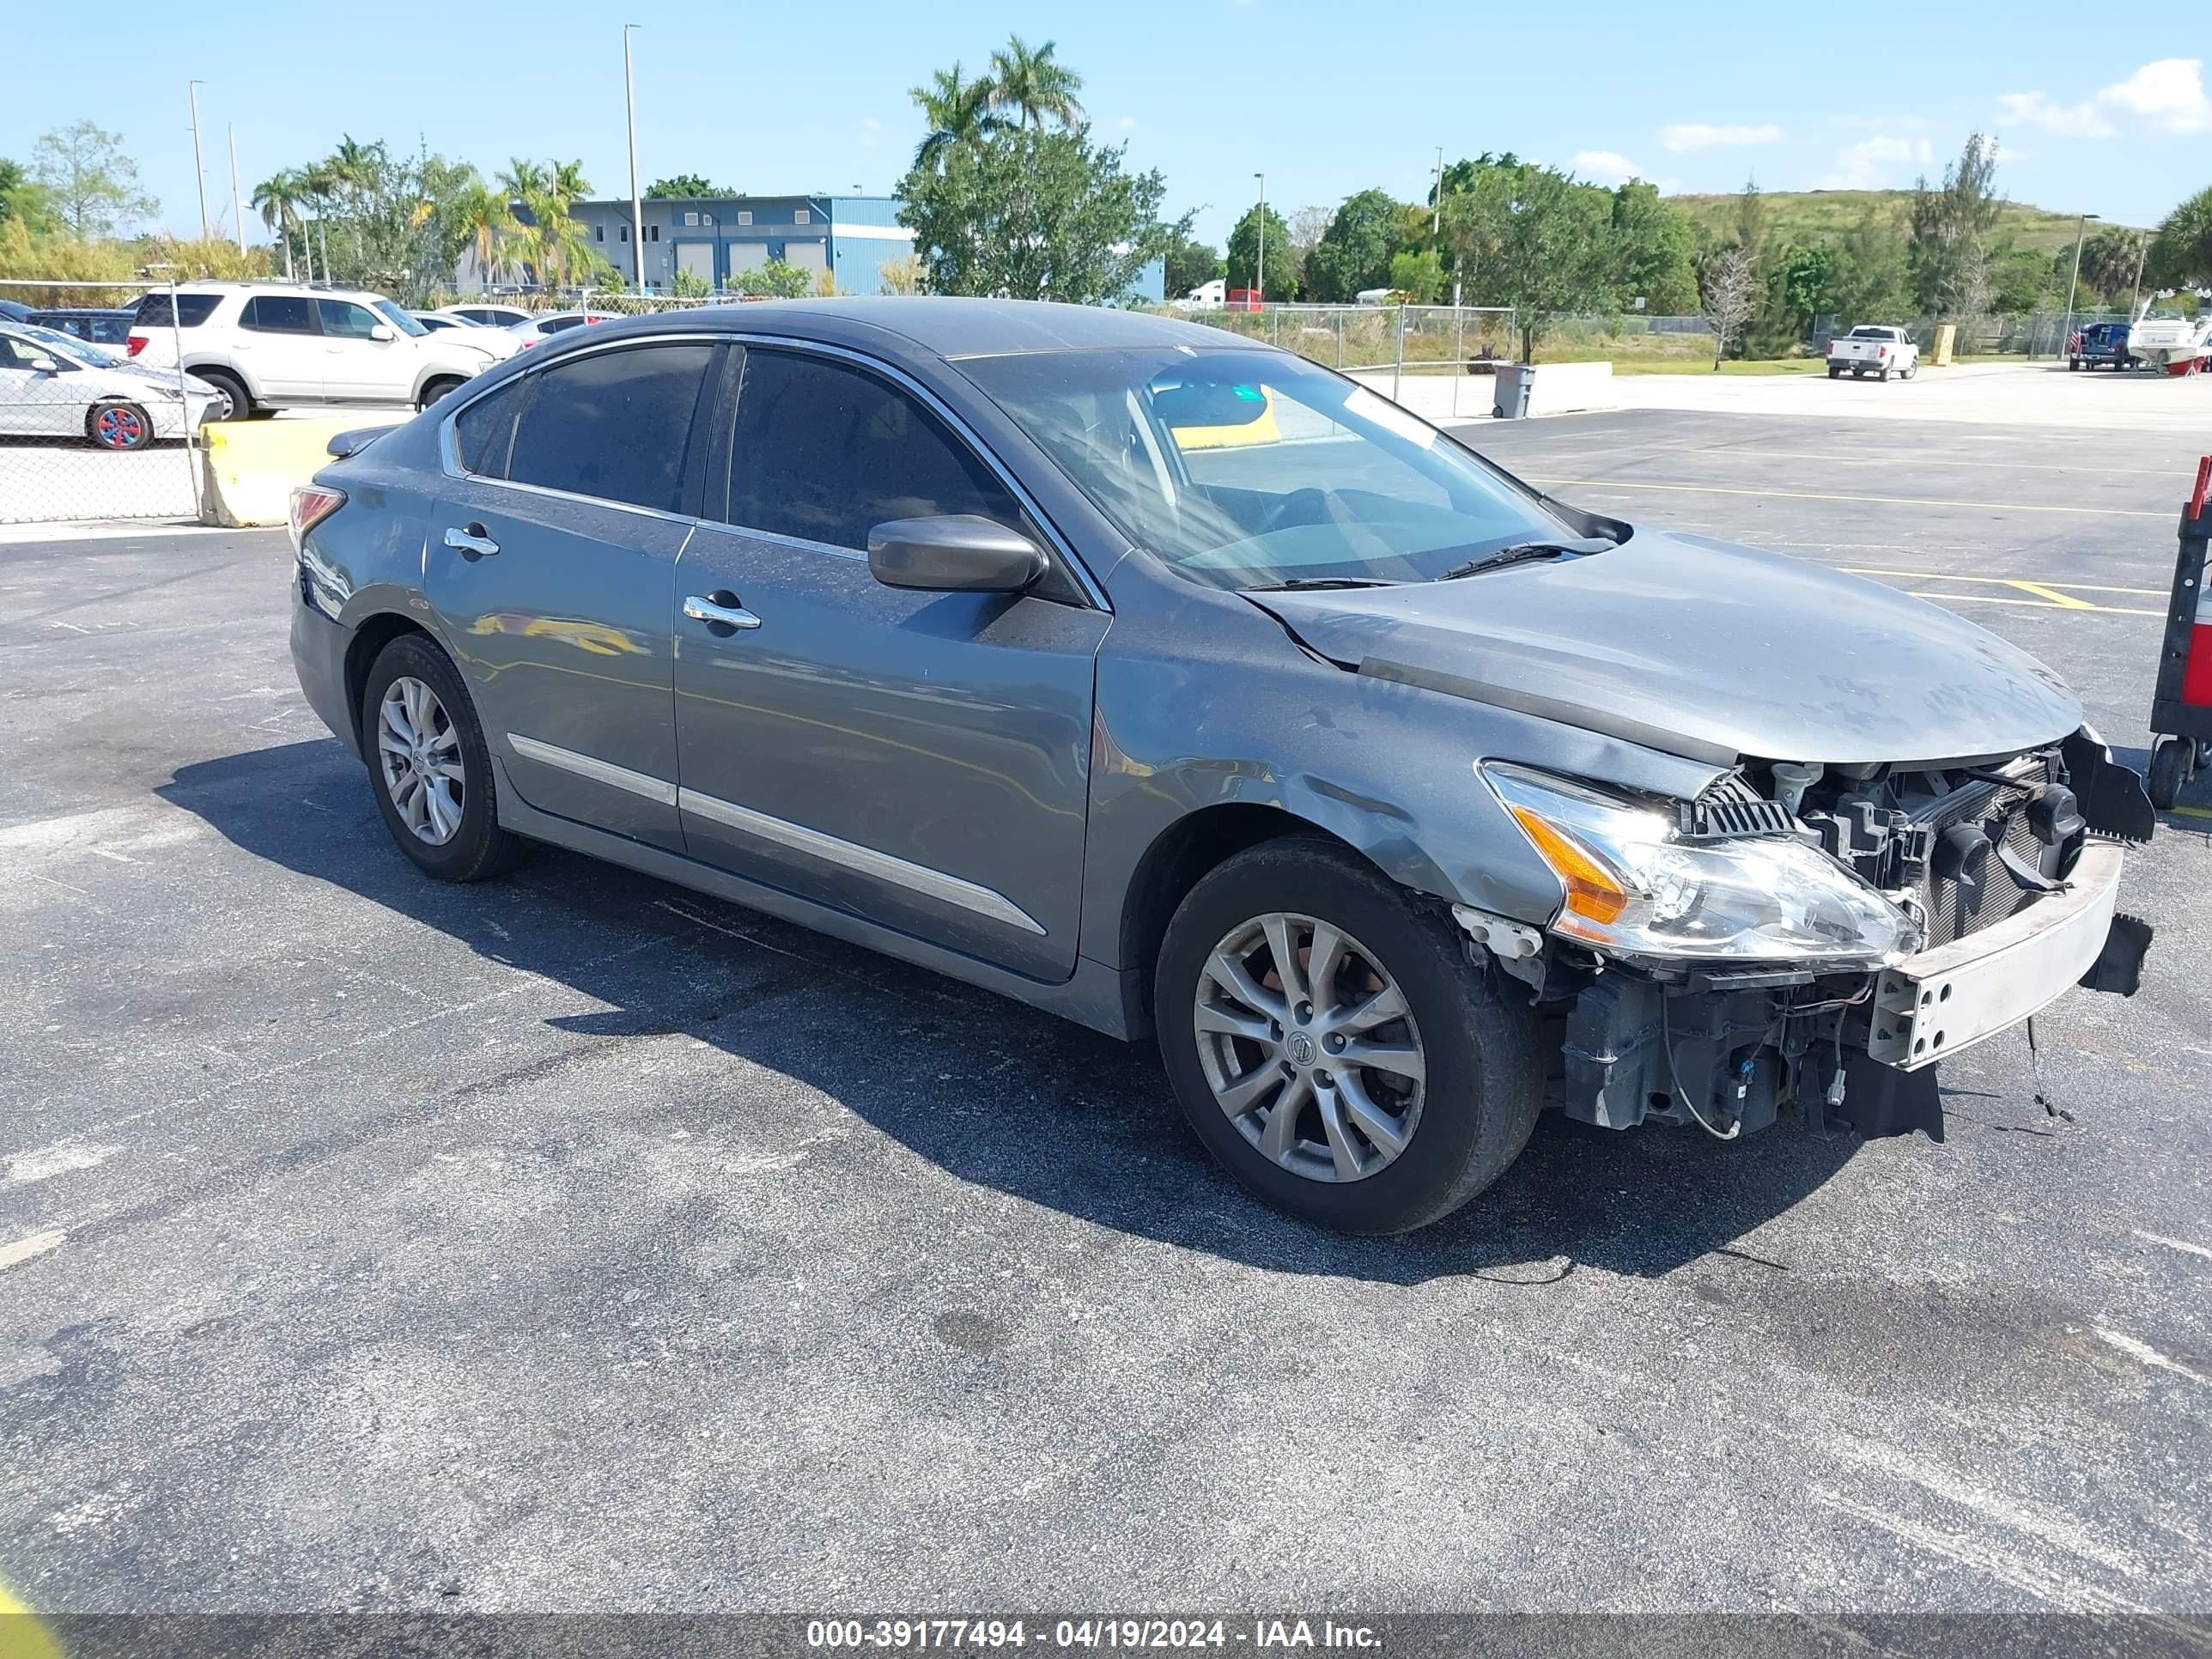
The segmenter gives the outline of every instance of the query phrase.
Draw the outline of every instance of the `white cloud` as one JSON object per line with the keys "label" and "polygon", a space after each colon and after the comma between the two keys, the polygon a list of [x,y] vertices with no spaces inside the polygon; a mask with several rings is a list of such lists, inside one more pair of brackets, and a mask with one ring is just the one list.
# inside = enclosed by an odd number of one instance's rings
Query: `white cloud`
{"label": "white cloud", "polygon": [[1641,176],[1641,170],[1635,162],[1615,152],[1601,150],[1586,150],[1575,153],[1572,163],[1574,170],[1601,184],[1617,185],[1631,178]]}
{"label": "white cloud", "polygon": [[1912,139],[1896,134],[1881,134],[1846,145],[1837,151],[1832,170],[1823,182],[1822,188],[1861,190],[1887,187],[1905,184],[1905,168],[1924,167],[1933,163],[1933,147],[1926,138]]}
{"label": "white cloud", "polygon": [[2212,131],[2212,99],[2208,97],[2203,76],[2203,59],[2166,58],[2144,64],[2126,79],[2101,89],[2090,98],[2074,104],[2062,104],[2040,90],[2004,94],[1998,101],[2001,118],[2008,122],[2033,126],[2063,137],[2107,138],[2118,133],[2112,116],[2125,113],[2158,130],[2182,135]]}
{"label": "white cloud", "polygon": [[2126,80],[2100,91],[2099,99],[2120,106],[2171,132],[2184,134],[2212,131],[2212,99],[2207,99],[2201,59],[2166,58],[2146,64]]}
{"label": "white cloud", "polygon": [[1668,125],[1659,129],[1660,142],[1669,152],[1684,153],[1717,147],[1759,146],[1779,142],[1784,136],[1781,127],[1771,124],[1715,125],[1694,123]]}
{"label": "white cloud", "polygon": [[1117,125],[1119,129],[1125,131],[1133,130],[1138,125],[1137,118],[1132,115],[1124,115],[1119,118]]}
{"label": "white cloud", "polygon": [[2117,131],[2091,100],[2070,106],[2058,104],[2040,91],[2003,94],[1999,100],[2000,119],[2008,124],[2030,125],[2062,137],[2108,137]]}

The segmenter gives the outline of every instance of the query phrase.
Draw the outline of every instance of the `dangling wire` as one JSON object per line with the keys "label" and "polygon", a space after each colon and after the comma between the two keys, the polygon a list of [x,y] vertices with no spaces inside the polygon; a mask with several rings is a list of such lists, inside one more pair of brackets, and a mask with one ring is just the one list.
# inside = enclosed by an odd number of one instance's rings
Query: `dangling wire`
{"label": "dangling wire", "polygon": [[1698,1125],[1715,1139],[1728,1141],[1739,1138],[1742,1121],[1737,1118],[1725,1133],[1714,1128],[1702,1115],[1680,1083],[1672,1042],[1668,1014],[1670,1002],[1662,989],[1662,1039],[1668,1063],[1669,1078],[1675,1093]]}

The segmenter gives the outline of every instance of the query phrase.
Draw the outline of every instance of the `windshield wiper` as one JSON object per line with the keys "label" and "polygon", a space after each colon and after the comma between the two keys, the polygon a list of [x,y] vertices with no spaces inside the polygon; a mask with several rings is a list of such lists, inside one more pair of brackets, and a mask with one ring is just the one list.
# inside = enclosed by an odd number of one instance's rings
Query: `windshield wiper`
{"label": "windshield wiper", "polygon": [[1252,586],[1239,590],[1246,592],[1288,592],[1373,587],[1400,585],[1395,582],[1382,579],[1352,577],[1312,577],[1291,579],[1280,582]]}
{"label": "windshield wiper", "polygon": [[1611,550],[1618,544],[1602,538],[1563,538],[1531,540],[1501,547],[1447,569],[1434,580],[1440,581],[1451,580],[1521,562],[1563,555],[1587,555]]}

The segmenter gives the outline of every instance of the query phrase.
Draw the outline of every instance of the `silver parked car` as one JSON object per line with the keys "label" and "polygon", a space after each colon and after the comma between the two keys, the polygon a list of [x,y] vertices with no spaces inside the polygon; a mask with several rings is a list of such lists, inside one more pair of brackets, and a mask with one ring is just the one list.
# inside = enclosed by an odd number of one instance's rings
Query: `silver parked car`
{"label": "silver parked car", "polygon": [[2124,842],[2150,834],[2149,803],[2047,669],[1950,612],[1823,567],[1581,511],[1520,483],[1372,391],[1299,358],[1191,325],[1103,310],[944,298],[759,304],[574,329],[489,372],[403,427],[349,441],[295,502],[295,659],[313,706],[358,754],[397,844],[429,875],[466,882],[503,870],[529,840],[578,849],[867,945],[1131,1039],[1152,1034],[1191,1126],[1230,1170],[1274,1204],[1335,1228],[1400,1231],[1449,1213],[1508,1167],[1545,1107],[1619,1129],[1656,1120],[1732,1139],[1792,1114],[1876,1133],[1942,1130],[1934,1062],[2038,1011],[2076,982],[2131,992],[2149,929],[2114,912]]}

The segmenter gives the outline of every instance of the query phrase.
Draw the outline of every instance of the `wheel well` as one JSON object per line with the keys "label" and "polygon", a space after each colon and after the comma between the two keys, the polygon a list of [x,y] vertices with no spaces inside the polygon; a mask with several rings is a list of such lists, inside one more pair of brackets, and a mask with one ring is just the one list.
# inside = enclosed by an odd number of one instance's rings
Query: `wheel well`
{"label": "wheel well", "polygon": [[418,389],[416,402],[426,406],[467,383],[467,377],[439,371],[426,377]]}
{"label": "wheel well", "polygon": [[414,634],[435,641],[428,630],[407,617],[389,612],[370,617],[360,625],[348,647],[344,665],[348,710],[354,725],[357,749],[362,746],[361,704],[369,672],[385,647],[401,635]]}
{"label": "wheel well", "polygon": [[1269,840],[1296,835],[1321,838],[1358,853],[1351,844],[1319,826],[1279,807],[1250,804],[1226,804],[1191,811],[1164,831],[1146,851],[1133,873],[1121,919],[1120,959],[1124,975],[1133,979],[1143,1024],[1150,1027],[1154,969],[1169,922],[1185,896],[1209,872],[1247,848]]}

